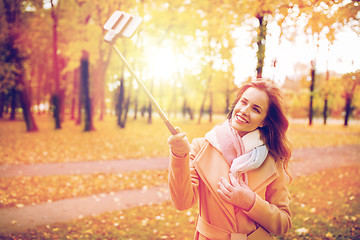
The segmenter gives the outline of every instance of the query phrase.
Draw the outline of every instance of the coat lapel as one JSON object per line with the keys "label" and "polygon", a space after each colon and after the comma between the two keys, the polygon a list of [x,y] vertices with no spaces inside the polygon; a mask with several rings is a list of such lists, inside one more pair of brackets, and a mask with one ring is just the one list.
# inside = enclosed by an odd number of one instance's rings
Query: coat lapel
{"label": "coat lapel", "polygon": [[261,166],[258,168],[252,171],[248,172],[248,185],[251,190],[255,192],[259,192],[268,185],[279,176],[276,165],[275,161],[272,156],[268,154],[268,156]]}
{"label": "coat lapel", "polygon": [[232,204],[226,202],[221,198],[217,192],[218,187],[218,183],[221,177],[223,177],[229,181],[229,173],[230,167],[220,152],[210,145],[207,140],[205,144],[202,148],[195,159],[193,164],[202,180],[213,195],[219,205],[226,214],[228,218],[232,221],[233,225],[236,226],[236,221],[234,207]]}
{"label": "coat lapel", "polygon": [[[210,145],[207,140],[204,145],[198,153],[193,163],[199,175],[222,209],[233,223],[236,227],[236,220],[234,206],[231,204],[226,202],[218,195],[217,191],[218,187],[218,183],[221,177],[223,177],[229,181],[229,177],[230,167],[220,152]],[[265,188],[269,184],[278,177],[279,174],[274,160],[269,154],[267,158],[264,162],[259,168],[252,171],[248,172],[249,188],[255,192],[259,192]]]}

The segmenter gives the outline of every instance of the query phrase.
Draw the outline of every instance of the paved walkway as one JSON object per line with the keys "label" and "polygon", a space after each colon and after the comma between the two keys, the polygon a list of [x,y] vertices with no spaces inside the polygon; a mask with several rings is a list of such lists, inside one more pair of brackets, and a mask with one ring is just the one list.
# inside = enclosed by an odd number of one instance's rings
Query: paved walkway
{"label": "paved walkway", "polygon": [[[51,224],[58,222],[64,222],[83,217],[100,214],[107,211],[112,211],[125,209],[133,207],[155,203],[160,203],[169,200],[169,188],[165,185],[152,188],[121,191],[116,193],[94,195],[86,197],[81,197],[62,200],[50,203],[44,203],[33,206],[28,206],[21,208],[4,208],[0,209],[0,234],[12,233],[25,231],[30,228],[37,226]],[[132,171],[146,169],[164,169],[168,167],[168,158],[155,158],[153,159],[129,160],[98,162],[25,165],[4,165],[0,166],[0,177],[10,177],[20,175],[33,176],[62,174],[85,174],[102,172],[103,173],[109,172]],[[294,161],[291,164],[294,178],[303,175],[307,175],[324,169],[360,164],[360,145],[355,145],[351,146],[344,146],[317,148],[311,148],[295,150],[293,154]]]}
{"label": "paved walkway", "polygon": [[153,170],[158,169],[167,169],[169,162],[168,158],[145,158],[143,159],[113,160],[114,161],[89,162],[61,163],[42,164],[26,165],[0,165],[0,177],[12,177],[21,175],[24,176],[36,176],[57,175],[80,174],[110,173],[115,173],[123,171]]}

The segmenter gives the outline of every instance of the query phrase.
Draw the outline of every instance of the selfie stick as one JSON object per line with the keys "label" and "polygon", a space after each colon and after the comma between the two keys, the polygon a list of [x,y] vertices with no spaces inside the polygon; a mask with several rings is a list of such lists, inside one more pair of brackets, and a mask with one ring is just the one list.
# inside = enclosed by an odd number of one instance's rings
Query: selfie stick
{"label": "selfie stick", "polygon": [[152,105],[155,109],[173,136],[178,133],[170,122],[161,108],[152,95],[145,86],[143,82],[138,78],[133,70],[122,54],[114,44],[116,40],[119,36],[130,38],[141,23],[142,22],[142,18],[133,15],[118,11],[115,11],[105,24],[104,29],[108,31],[104,38],[104,40],[111,44],[131,74],[138,84],[144,91],[149,99]]}

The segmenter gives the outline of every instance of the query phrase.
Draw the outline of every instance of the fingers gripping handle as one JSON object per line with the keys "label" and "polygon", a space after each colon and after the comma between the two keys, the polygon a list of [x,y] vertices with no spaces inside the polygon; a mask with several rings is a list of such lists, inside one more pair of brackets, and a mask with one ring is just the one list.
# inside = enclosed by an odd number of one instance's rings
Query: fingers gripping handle
{"label": "fingers gripping handle", "polygon": [[180,129],[181,128],[176,127],[175,129],[177,133],[177,134],[170,135],[168,139],[168,144],[173,155],[177,157],[182,158],[189,154],[191,147],[189,142],[186,136],[186,133],[181,132]]}

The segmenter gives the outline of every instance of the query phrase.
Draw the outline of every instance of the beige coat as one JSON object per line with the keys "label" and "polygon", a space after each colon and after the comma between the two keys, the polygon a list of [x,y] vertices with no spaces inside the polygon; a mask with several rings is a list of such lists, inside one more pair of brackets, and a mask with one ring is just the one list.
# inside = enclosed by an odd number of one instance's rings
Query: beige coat
{"label": "beige coat", "polygon": [[229,181],[229,173],[230,167],[219,151],[208,143],[204,138],[195,139],[192,143],[190,154],[183,158],[179,158],[171,154],[169,174],[169,185],[172,200],[177,209],[182,210],[188,209],[198,202],[200,215],[198,219],[196,230],[195,239],[256,239],[263,240],[272,238],[268,232],[278,235],[286,233],[291,228],[291,217],[289,207],[289,195],[286,186],[286,176],[280,161],[276,162],[269,154],[264,162],[258,169],[248,172],[248,178],[249,186],[256,194],[256,198],[255,203],[251,210],[247,212],[223,200],[217,192],[220,177],[224,177]]}

